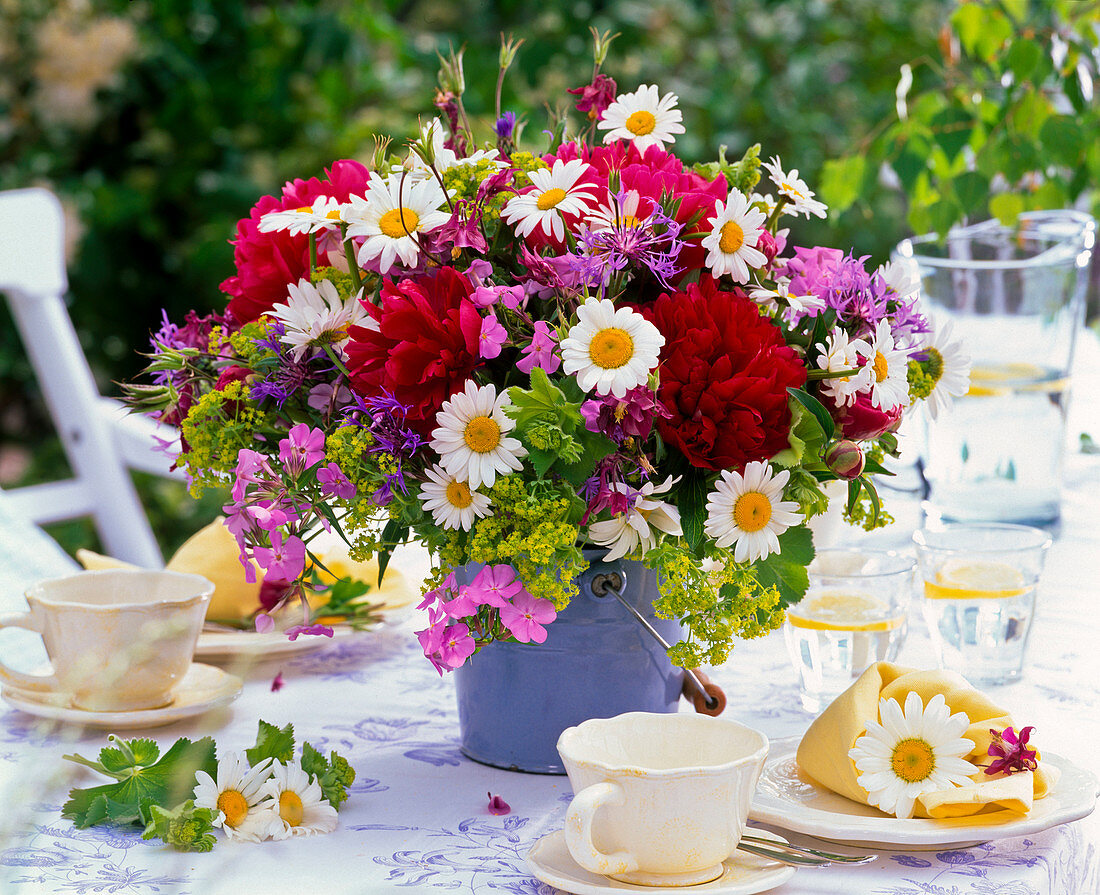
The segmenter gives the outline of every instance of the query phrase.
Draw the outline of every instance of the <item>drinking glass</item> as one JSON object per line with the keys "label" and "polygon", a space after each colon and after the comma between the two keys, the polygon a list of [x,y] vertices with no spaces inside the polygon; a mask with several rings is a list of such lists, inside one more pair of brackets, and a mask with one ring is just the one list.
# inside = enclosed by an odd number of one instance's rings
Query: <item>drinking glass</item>
{"label": "drinking glass", "polygon": [[1083,318],[1095,223],[1087,214],[1068,210],[1025,213],[1012,228],[993,220],[952,230],[942,241],[929,234],[901,242],[893,259],[917,263],[926,309],[938,326],[950,319],[954,338],[961,338],[972,358],[971,388],[933,423],[925,414],[922,456],[930,509],[942,518],[955,521],[1002,521],[1041,524],[1058,519],[1066,421],[1075,338]]}
{"label": "drinking glass", "polygon": [[819,551],[809,567],[809,587],[802,601],[788,610],[784,630],[788,651],[799,676],[801,703],[807,711],[818,713],[875,662],[895,660],[905,638],[913,581],[914,559],[892,551],[826,549]]}
{"label": "drinking glass", "polygon": [[974,685],[991,685],[1016,681],[1022,674],[1029,635],[1036,610],[1038,585],[1051,539],[1045,531],[1015,524],[948,524],[939,529],[922,529],[914,534],[923,588],[921,606],[941,668],[959,672]]}

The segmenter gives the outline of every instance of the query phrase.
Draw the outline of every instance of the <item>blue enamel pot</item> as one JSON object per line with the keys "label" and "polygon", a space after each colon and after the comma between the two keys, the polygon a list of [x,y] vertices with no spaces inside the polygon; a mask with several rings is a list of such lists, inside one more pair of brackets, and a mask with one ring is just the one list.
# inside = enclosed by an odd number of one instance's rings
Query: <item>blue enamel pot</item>
{"label": "blue enamel pot", "polygon": [[[579,592],[548,627],[544,644],[491,643],[454,672],[463,754],[477,762],[505,769],[548,774],[566,773],[555,746],[562,731],[587,719],[609,717],[630,711],[676,712],[683,682],[683,670],[672,665],[663,649],[613,595],[596,596],[590,584],[597,575],[616,573],[625,580],[621,593],[671,644],[682,638],[679,621],[655,618],[651,607],[658,594],[656,573],[636,561],[593,561],[577,580]],[[586,551],[586,558],[602,555],[603,551]],[[466,571],[471,579],[479,567],[469,566]]]}

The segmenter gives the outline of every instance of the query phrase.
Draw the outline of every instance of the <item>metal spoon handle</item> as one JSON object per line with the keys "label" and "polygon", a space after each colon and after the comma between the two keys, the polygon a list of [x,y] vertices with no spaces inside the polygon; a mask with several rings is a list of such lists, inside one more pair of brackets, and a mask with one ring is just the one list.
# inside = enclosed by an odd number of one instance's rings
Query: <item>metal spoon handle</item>
{"label": "metal spoon handle", "polygon": [[[737,849],[749,853],[781,863],[793,866],[824,866],[834,863],[828,859],[777,850],[747,843],[743,841],[738,844]],[[778,842],[773,845],[780,846]]]}
{"label": "metal spoon handle", "polygon": [[790,843],[778,843],[774,840],[763,837],[748,835],[742,835],[742,841],[795,852],[826,859],[837,863],[860,864],[870,863],[878,859],[878,855],[874,854],[855,856],[842,855],[810,848]]}

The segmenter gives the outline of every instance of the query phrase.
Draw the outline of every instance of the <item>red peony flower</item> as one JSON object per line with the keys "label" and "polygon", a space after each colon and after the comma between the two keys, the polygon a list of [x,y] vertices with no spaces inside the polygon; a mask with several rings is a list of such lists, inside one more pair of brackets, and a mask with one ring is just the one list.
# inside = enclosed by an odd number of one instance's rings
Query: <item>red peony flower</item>
{"label": "red peony flower", "polygon": [[742,293],[719,291],[711,277],[703,277],[698,284],[689,284],[686,291],[663,295],[640,312],[655,324],[667,341],[662,349],[658,398],[671,415],[656,422],[663,441],[678,448],[693,466],[711,469],[741,469],[750,461],[768,459],[787,447],[790,422],[787,387],[801,387],[806,379],[805,368],[773,322],[761,316],[755,304]]}
{"label": "red peony flower", "polygon": [[901,405],[887,412],[872,406],[870,392],[856,394],[855,402],[848,406],[840,406],[826,394],[819,395],[819,399],[830,412],[837,425],[838,437],[855,441],[861,441],[876,438],[886,433],[895,431],[900,425],[904,409]]}
{"label": "red peony flower", "polygon": [[386,391],[408,408],[407,419],[410,426],[427,435],[433,426],[436,413],[452,394],[461,390],[475,368],[481,364],[478,348],[482,317],[469,297],[474,288],[465,277],[451,268],[443,267],[433,275],[419,280],[406,279],[396,285],[387,279],[383,286],[380,307],[367,304],[366,308],[372,319],[370,326],[357,326],[350,329],[346,349],[352,389],[363,397],[375,397]]}
{"label": "red peony flower", "polygon": [[284,186],[281,197],[263,196],[253,208],[249,217],[238,222],[234,256],[238,274],[222,282],[220,289],[232,297],[227,308],[239,322],[246,323],[254,320],[277,304],[287,300],[287,286],[309,275],[308,236],[291,236],[286,232],[259,233],[260,218],[269,212],[293,209],[310,205],[320,196],[331,196],[344,203],[353,194],[363,195],[369,182],[369,171],[361,164],[352,160],[338,160],[326,172],[326,180],[315,179],[290,181]]}
{"label": "red peony flower", "polygon": [[[679,223],[690,226],[684,232],[708,229],[707,220],[713,216],[716,202],[727,198],[729,186],[723,175],[712,181],[685,169],[681,161],[673,154],[657,146],[652,146],[640,154],[632,142],[618,141],[611,144],[590,149],[575,143],[562,144],[555,156],[546,156],[546,160],[582,158],[592,166],[602,190],[598,195],[600,202],[607,203],[608,174],[614,169],[620,173],[620,189],[637,191],[642,197],[657,203],[664,194],[680,202],[672,217]],[[688,241],[677,260],[682,275],[703,267],[706,255],[701,246],[702,236]],[[643,202],[639,210],[648,214],[652,207]]]}

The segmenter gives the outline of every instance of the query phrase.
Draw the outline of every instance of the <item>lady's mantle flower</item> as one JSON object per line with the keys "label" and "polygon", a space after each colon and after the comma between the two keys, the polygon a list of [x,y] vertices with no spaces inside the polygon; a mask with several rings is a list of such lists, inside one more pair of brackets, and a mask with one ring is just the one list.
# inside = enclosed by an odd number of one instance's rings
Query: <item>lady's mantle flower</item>
{"label": "lady's mantle flower", "polygon": [[815,193],[811,191],[805,182],[798,178],[798,169],[793,169],[786,173],[782,170],[779,158],[774,156],[770,162],[764,162],[763,166],[767,169],[781,196],[788,200],[785,209],[794,214],[802,214],[808,217],[812,214],[821,218],[827,217],[827,208],[825,204],[815,199]]}
{"label": "lady's mantle flower", "polygon": [[994,775],[1002,773],[1007,775],[1024,771],[1033,771],[1037,768],[1039,757],[1038,751],[1028,747],[1028,742],[1034,727],[1030,725],[1017,732],[1010,726],[1001,731],[989,729],[993,739],[986,753],[996,759],[983,770],[986,775]]}
{"label": "lady's mantle flower", "polygon": [[324,279],[316,286],[302,278],[297,285],[288,286],[288,300],[286,304],[276,304],[269,313],[283,323],[284,329],[281,340],[291,347],[291,353],[295,361],[301,360],[303,354],[311,347],[320,348],[330,344],[338,354],[343,356],[342,344],[348,339],[348,327],[363,323],[368,316],[360,302],[363,290],[347,302],[342,301],[333,282]]}
{"label": "lady's mantle flower", "polygon": [[610,394],[622,399],[628,391],[646,382],[650,371],[657,365],[660,349],[666,341],[657,328],[638,313],[626,307],[616,308],[610,299],[599,300],[589,297],[577,311],[578,323],[571,328],[567,338],[561,342],[565,374],[577,374],[578,385],[586,392],[595,389],[600,396]]}
{"label": "lady's mantle flower", "polygon": [[657,85],[641,85],[634,93],[620,94],[604,113],[597,126],[601,130],[609,131],[604,136],[605,144],[621,139],[631,141],[640,152],[644,152],[650,146],[674,142],[674,134],[681,134],[685,132],[680,111],[675,107],[679,97],[669,92],[660,98]]}
{"label": "lady's mantle flower", "polygon": [[331,832],[337,827],[337,811],[322,795],[320,786],[299,765],[276,762],[271,766],[271,776],[261,789],[261,795],[267,799],[272,816],[269,833],[272,838],[277,839]]}
{"label": "lady's mantle flower", "polygon": [[640,490],[636,491],[623,483],[614,483],[613,488],[628,496],[633,504],[623,513],[615,516],[609,520],[590,523],[589,534],[593,542],[610,548],[604,559],[608,562],[618,559],[631,553],[640,546],[643,553],[656,546],[659,531],[674,536],[681,536],[683,532],[678,508],[664,501],[654,499],[653,495],[667,492],[675,482],[670,476],[659,487],[652,481],[645,483]]}
{"label": "lady's mantle flower", "polygon": [[735,190],[730,193],[727,201],[716,203],[714,216],[708,222],[712,227],[712,232],[702,240],[702,247],[708,250],[706,264],[716,277],[727,273],[737,283],[749,282],[749,268],[759,269],[767,265],[767,257],[755,247],[762,233],[765,214],[750,205],[745,195]]}
{"label": "lady's mantle flower", "polygon": [[445,194],[434,178],[417,180],[395,174],[384,180],[375,173],[364,198],[352,196],[350,206],[344,212],[348,224],[347,237],[365,237],[357,253],[357,262],[364,267],[374,263],[380,273],[385,274],[400,262],[404,267],[411,268],[417,264],[420,254],[418,235],[438,229],[449,221],[450,213],[441,209],[446,202]]}
{"label": "lady's mantle flower", "polygon": [[425,509],[431,512],[434,521],[445,529],[470,531],[476,518],[489,516],[491,501],[489,497],[472,489],[467,482],[458,479],[439,465],[426,469],[428,480],[420,484],[420,495]]}
{"label": "lady's mantle flower", "polygon": [[467,382],[464,391],[454,394],[443,406],[436,419],[439,425],[432,433],[431,446],[441,455],[443,468],[458,480],[468,482],[471,489],[494,485],[497,474],[505,474],[522,469],[520,458],[526,455],[526,450],[518,440],[507,435],[515,426],[515,421],[503,412],[504,405],[510,403],[506,393],[497,398],[495,386],[489,384],[480,388],[472,380]]}
{"label": "lady's mantle flower", "polygon": [[594,197],[591,191],[592,184],[578,183],[591,168],[582,160],[576,159],[568,162],[556,160],[551,169],[536,169],[528,173],[534,188],[509,200],[500,215],[506,222],[513,225],[520,236],[527,237],[539,228],[547,236],[562,242],[565,236],[564,215],[583,216],[590,211]]}
{"label": "lady's mantle flower", "polygon": [[895,699],[880,700],[880,722],[868,719],[865,734],[857,739],[849,754],[858,771],[858,784],[867,791],[869,803],[899,818],[912,818],[916,800],[923,794],[970,783],[978,769],[963,757],[973,749],[975,743],[960,736],[969,726],[970,720],[963,711],[951,715],[942,694],[933,695],[926,708],[917,692],[910,691],[906,696],[904,711]]}
{"label": "lady's mantle flower", "polygon": [[252,841],[259,841],[269,836],[269,829],[274,817],[269,804],[262,804],[264,799],[263,786],[270,775],[271,759],[265,759],[251,769],[245,757],[235,752],[227,752],[218,763],[216,781],[203,771],[196,771],[195,806],[218,812],[212,824],[223,828],[228,837]]}
{"label": "lady's mantle flower", "polygon": [[747,464],[743,475],[731,470],[723,470],[714,490],[708,497],[705,531],[722,549],[734,545],[735,562],[753,562],[780,551],[778,535],[802,521],[796,502],[781,500],[790,473],[786,469],[774,475],[765,461],[755,461]]}

